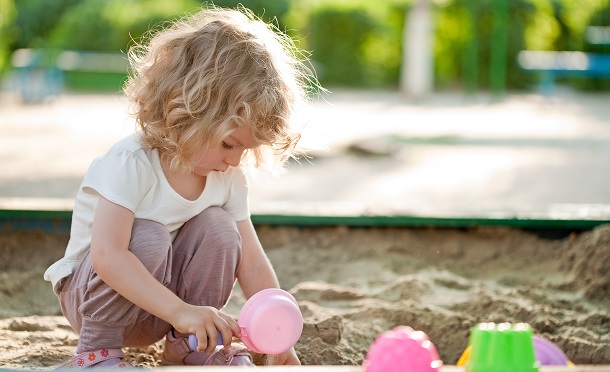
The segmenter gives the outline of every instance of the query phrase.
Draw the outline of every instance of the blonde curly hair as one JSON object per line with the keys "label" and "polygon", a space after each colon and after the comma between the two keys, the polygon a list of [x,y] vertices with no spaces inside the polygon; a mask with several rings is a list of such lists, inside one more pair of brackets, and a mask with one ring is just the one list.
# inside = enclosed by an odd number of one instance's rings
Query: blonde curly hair
{"label": "blonde curly hair", "polygon": [[254,138],[262,145],[246,152],[242,164],[272,171],[280,169],[285,160],[294,155],[296,145],[300,138],[295,118],[298,110],[307,100],[308,88],[316,85],[314,76],[304,63],[306,59],[290,38],[271,25],[263,22],[243,7],[236,10],[211,6],[174,22],[171,26],[148,34],[149,43],[132,46],[128,54],[132,72],[124,87],[124,92],[133,105],[133,113],[142,132],[141,140],[144,146],[158,149],[163,161],[167,161],[172,169],[188,172],[192,170],[191,160],[195,152],[217,145],[239,127],[250,127]]}

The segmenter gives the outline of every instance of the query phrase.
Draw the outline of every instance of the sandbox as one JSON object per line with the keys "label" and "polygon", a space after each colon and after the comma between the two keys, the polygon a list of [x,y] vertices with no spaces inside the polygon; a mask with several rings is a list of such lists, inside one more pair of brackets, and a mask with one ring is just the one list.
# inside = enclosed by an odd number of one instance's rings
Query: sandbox
{"label": "sandbox", "polygon": [[[256,221],[259,236],[282,284],[298,301],[305,320],[304,331],[295,348],[303,364],[311,366],[360,366],[370,345],[380,333],[399,325],[406,325],[425,332],[436,346],[445,365],[454,365],[467,345],[470,329],[479,322],[524,322],[530,324],[535,332],[557,344],[576,365],[610,365],[610,225],[601,224],[589,229],[562,230],[563,234],[543,235],[539,231],[503,226],[394,226],[388,223],[350,225],[345,223],[317,225],[268,223],[263,217]],[[66,219],[69,213],[42,214],[45,224],[24,223],[22,216],[11,221],[5,217],[0,235],[0,367],[10,369],[49,369],[70,358],[77,343],[77,337],[62,316],[49,284],[42,279],[43,271],[62,254],[68,239]],[[131,362],[146,367],[158,366],[163,342],[144,349],[125,349]],[[236,316],[245,300],[237,287],[225,310]],[[264,358],[258,355],[257,362],[264,363]]]}

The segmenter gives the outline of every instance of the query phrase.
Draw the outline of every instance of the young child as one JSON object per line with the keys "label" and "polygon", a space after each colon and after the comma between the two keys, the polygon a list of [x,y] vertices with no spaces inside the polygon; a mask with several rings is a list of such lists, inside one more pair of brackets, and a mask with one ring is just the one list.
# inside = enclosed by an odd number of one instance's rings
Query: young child
{"label": "young child", "polygon": [[[209,7],[154,34],[147,46],[133,47],[129,54],[133,72],[125,87],[126,95],[134,105],[139,131],[116,144],[105,154],[92,163],[77,194],[73,215],[70,240],[64,257],[50,267],[43,277],[51,282],[64,314],[79,337],[75,358],[61,367],[128,366],[122,359],[121,347],[150,345],[166,336],[162,363],[190,365],[252,365],[250,354],[242,348],[231,346],[232,335],[241,337],[237,322],[221,310],[228,300],[236,279],[247,299],[265,288],[280,287],[251,222],[247,202],[248,185],[242,169],[256,167],[267,171],[278,167],[293,153],[300,136],[293,130],[296,111],[306,99],[306,86],[315,80],[306,73],[294,46],[287,37],[254,17],[250,12]],[[293,348],[282,354],[271,357],[275,364],[299,365],[299,360]],[[198,351],[188,347],[188,334],[195,334],[198,340]],[[218,331],[222,335],[223,345],[217,345]]]}

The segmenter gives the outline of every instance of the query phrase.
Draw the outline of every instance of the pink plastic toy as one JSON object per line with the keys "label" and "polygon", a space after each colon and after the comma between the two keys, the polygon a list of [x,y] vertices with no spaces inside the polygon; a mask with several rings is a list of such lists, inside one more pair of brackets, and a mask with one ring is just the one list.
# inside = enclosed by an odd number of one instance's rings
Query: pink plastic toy
{"label": "pink plastic toy", "polygon": [[404,326],[400,326],[389,331],[382,333],[371,346],[363,363],[366,372],[401,372],[405,371],[420,372],[434,372],[439,370],[443,363],[440,359],[436,348],[425,333],[421,331],[415,331],[410,327]]}
{"label": "pink plastic toy", "polygon": [[[293,296],[281,289],[265,289],[252,296],[245,304],[239,314],[238,323],[241,329],[241,341],[252,351],[262,354],[279,354],[286,351],[296,344],[301,335],[303,327],[303,318],[297,303]],[[194,335],[189,335],[189,344],[192,350],[196,350],[197,340]],[[218,343],[223,343],[220,336]]]}

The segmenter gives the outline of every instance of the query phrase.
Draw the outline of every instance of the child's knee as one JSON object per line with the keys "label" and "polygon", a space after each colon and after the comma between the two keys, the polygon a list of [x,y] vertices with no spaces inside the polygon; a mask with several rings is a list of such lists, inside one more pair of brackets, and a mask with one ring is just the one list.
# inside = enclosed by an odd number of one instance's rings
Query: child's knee
{"label": "child's knee", "polygon": [[226,211],[218,207],[206,208],[197,218],[199,227],[203,228],[201,246],[214,247],[211,253],[210,250],[203,250],[210,254],[223,257],[234,264],[237,264],[241,258],[241,249],[242,241],[234,218]]}
{"label": "child's knee", "polygon": [[208,207],[203,211],[195,218],[199,219],[203,219],[206,223],[211,222],[215,222],[219,224],[227,225],[236,226],[234,218],[226,211],[219,207]]}
{"label": "child's knee", "polygon": [[218,207],[210,207],[199,214],[196,218],[198,220],[197,224],[203,229],[203,234],[212,239],[218,239],[222,240],[221,245],[234,243],[241,246],[241,237],[237,229],[236,223],[233,217],[226,211]]}
{"label": "child's knee", "polygon": [[158,270],[160,266],[167,264],[168,255],[171,245],[171,237],[166,227],[158,222],[147,220],[135,220],[133,226],[131,239],[129,249],[144,265],[152,273]]}

